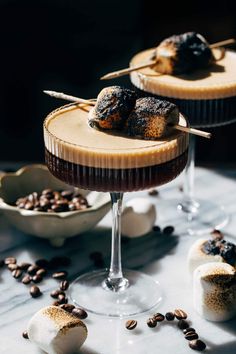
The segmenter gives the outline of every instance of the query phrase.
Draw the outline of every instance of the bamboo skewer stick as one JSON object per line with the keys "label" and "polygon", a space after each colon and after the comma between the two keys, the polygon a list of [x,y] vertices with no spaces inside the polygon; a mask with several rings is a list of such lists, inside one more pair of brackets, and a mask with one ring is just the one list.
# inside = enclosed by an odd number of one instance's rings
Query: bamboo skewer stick
{"label": "bamboo skewer stick", "polygon": [[52,97],[61,99],[66,100],[71,102],[82,103],[89,105],[95,105],[96,101],[95,103],[94,99],[88,100],[84,99],[69,95],[65,94],[61,92],[52,91],[46,90],[43,91],[43,92],[48,95]]}
{"label": "bamboo skewer stick", "polygon": [[[60,92],[44,90],[43,92],[48,95],[52,97],[57,98],[63,99],[71,102],[80,103],[91,105],[93,105],[93,107],[96,103],[96,99],[90,100],[83,99],[73,96],[68,95]],[[211,138],[211,133],[189,127],[185,127],[180,125],[173,125],[172,127],[175,129],[186,132],[187,133],[197,135],[206,138]]]}
{"label": "bamboo skewer stick", "polygon": [[[120,77],[130,73],[137,70],[149,67],[151,67],[157,63],[157,60],[152,60],[147,63],[138,65],[124,69],[112,72],[105,75],[100,78],[100,80],[107,80]],[[233,38],[214,43],[208,46],[212,49],[235,43],[236,41],[234,38]]]}

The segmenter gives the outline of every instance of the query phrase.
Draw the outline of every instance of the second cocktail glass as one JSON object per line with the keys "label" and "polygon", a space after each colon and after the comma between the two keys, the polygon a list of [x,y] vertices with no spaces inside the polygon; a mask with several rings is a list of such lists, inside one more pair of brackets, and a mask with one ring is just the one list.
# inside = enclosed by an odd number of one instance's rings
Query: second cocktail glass
{"label": "second cocktail glass", "polygon": [[[91,128],[87,123],[88,109],[69,104],[51,113],[46,119],[44,125],[44,133],[46,162],[53,175],[69,184],[85,189],[107,192],[111,194],[113,224],[112,228],[111,261],[109,270],[92,271],[77,278],[70,287],[70,296],[75,304],[89,311],[97,314],[115,317],[128,316],[144,312],[158,304],[162,297],[158,281],[143,273],[131,270],[122,270],[121,259],[121,218],[123,193],[141,190],[164,184],[172,180],[180,174],[186,165],[188,148],[188,134],[175,130],[170,137],[164,140],[152,141],[130,138],[119,133],[110,133]],[[187,126],[186,120],[180,115],[181,124]]]}

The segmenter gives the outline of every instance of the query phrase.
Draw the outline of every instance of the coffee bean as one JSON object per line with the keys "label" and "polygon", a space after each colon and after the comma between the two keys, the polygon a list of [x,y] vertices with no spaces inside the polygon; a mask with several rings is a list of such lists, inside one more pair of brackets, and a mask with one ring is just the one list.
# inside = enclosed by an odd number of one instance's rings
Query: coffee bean
{"label": "coffee bean", "polygon": [[54,306],[60,306],[60,303],[57,301],[55,301],[51,304]]}
{"label": "coffee bean", "polygon": [[36,265],[31,265],[27,270],[27,272],[28,274],[33,276],[33,275],[37,274],[36,273],[40,268]]}
{"label": "coffee bean", "polygon": [[212,238],[216,240],[223,240],[224,236],[220,230],[214,229],[211,233]]}
{"label": "coffee bean", "polygon": [[37,192],[33,192],[33,193],[28,195],[28,201],[32,202],[34,204],[37,202],[38,198],[38,193]]}
{"label": "coffee bean", "polygon": [[60,284],[60,288],[62,291],[66,291],[69,287],[69,282],[67,280],[63,280]]}
{"label": "coffee bean", "polygon": [[75,308],[72,310],[72,314],[80,319],[84,319],[87,318],[88,314],[87,313],[84,309],[80,308]]}
{"label": "coffee bean", "polygon": [[8,269],[11,271],[13,271],[20,268],[19,267],[17,264],[11,263],[9,264],[8,265]]}
{"label": "coffee bean", "polygon": [[28,274],[24,276],[21,281],[22,281],[22,283],[26,285],[30,283],[32,279],[31,276],[29,276]]}
{"label": "coffee bean", "polygon": [[19,279],[22,275],[22,270],[18,269],[16,269],[12,271],[12,275],[15,279]]}
{"label": "coffee bean", "polygon": [[147,321],[147,323],[148,327],[152,328],[156,327],[157,323],[158,322],[154,319],[156,318],[149,318]]}
{"label": "coffee bean", "polygon": [[0,262],[0,268],[2,268],[5,264],[4,260],[1,259]]}
{"label": "coffee bean", "polygon": [[165,234],[169,235],[173,233],[174,231],[174,227],[172,226],[166,226],[163,230],[163,234]]}
{"label": "coffee bean", "polygon": [[34,208],[34,204],[31,202],[29,201],[25,204],[24,209],[29,210],[33,210]]}
{"label": "coffee bean", "polygon": [[154,321],[161,322],[165,319],[164,315],[163,315],[160,313],[156,313],[157,314],[154,314],[153,318],[156,320]]}
{"label": "coffee bean", "polygon": [[188,328],[187,328],[183,330],[183,334],[187,334],[189,332],[196,332],[194,328],[190,327]]}
{"label": "coffee bean", "polygon": [[39,268],[41,269],[37,270],[36,275],[43,277],[45,276],[47,272],[44,268]]}
{"label": "coffee bean", "polygon": [[60,304],[64,304],[68,302],[68,300],[64,294],[59,294],[57,300],[59,303]]}
{"label": "coffee bean", "polygon": [[198,339],[194,340],[193,340],[189,342],[189,347],[194,350],[201,351],[205,350],[206,346],[206,344],[202,341]]}
{"label": "coffee bean", "polygon": [[73,195],[73,191],[69,190],[65,190],[61,192],[61,196],[64,198],[69,199],[67,200],[71,200]]}
{"label": "coffee bean", "polygon": [[173,312],[167,312],[165,315],[166,320],[169,321],[173,321],[175,318],[175,316]]}
{"label": "coffee bean", "polygon": [[53,273],[52,276],[54,279],[62,280],[66,278],[68,274],[66,271],[60,271]]}
{"label": "coffee bean", "polygon": [[180,309],[176,309],[174,312],[175,316],[178,320],[185,319],[187,318],[187,314],[182,310]]}
{"label": "coffee bean", "polygon": [[45,195],[49,195],[53,196],[53,190],[49,188],[44,190],[43,190],[41,194],[45,196]]}
{"label": "coffee bean", "polygon": [[22,262],[19,264],[19,268],[22,270],[27,271],[28,269],[31,265],[30,263],[26,262]]}
{"label": "coffee bean", "polygon": [[149,195],[152,196],[157,196],[159,193],[157,189],[150,189],[148,192]]}
{"label": "coffee bean", "polygon": [[36,298],[42,295],[41,291],[40,291],[39,287],[38,287],[35,285],[33,285],[30,289],[30,295],[34,298]]}
{"label": "coffee bean", "polygon": [[135,320],[127,320],[125,325],[128,330],[132,330],[136,328],[137,324],[137,321]]}
{"label": "coffee bean", "polygon": [[7,257],[4,262],[5,262],[5,265],[14,264],[18,261],[15,260],[17,259],[13,257]]}
{"label": "coffee bean", "polygon": [[50,294],[50,295],[52,298],[56,298],[57,299],[59,295],[64,295],[65,297],[65,292],[59,289],[55,289],[57,290],[53,290]]}
{"label": "coffee bean", "polygon": [[154,225],[153,227],[153,231],[159,233],[161,232],[161,228],[157,225]]}
{"label": "coffee bean", "polygon": [[36,276],[35,274],[32,278],[32,281],[35,283],[40,283],[42,280],[43,279],[42,276],[36,274]]}
{"label": "coffee bean", "polygon": [[179,328],[183,330],[184,329],[188,328],[189,326],[188,322],[186,320],[182,319],[180,320],[179,320],[177,325],[178,325]]}
{"label": "coffee bean", "polygon": [[63,212],[64,210],[64,208],[63,207],[59,205],[53,204],[51,207],[52,210],[57,213],[58,212]]}
{"label": "coffee bean", "polygon": [[61,307],[61,308],[70,313],[72,313],[72,312],[75,307],[74,305],[70,304],[63,304],[59,306]]}
{"label": "coffee bean", "polygon": [[198,339],[198,334],[194,331],[189,331],[189,332],[185,334],[185,339],[190,341],[193,340]]}
{"label": "coffee bean", "polygon": [[29,332],[25,331],[22,333],[22,337],[26,339],[29,339],[28,334],[28,333]]}
{"label": "coffee bean", "polygon": [[73,203],[69,203],[68,206],[69,211],[73,211],[77,210],[76,205]]}

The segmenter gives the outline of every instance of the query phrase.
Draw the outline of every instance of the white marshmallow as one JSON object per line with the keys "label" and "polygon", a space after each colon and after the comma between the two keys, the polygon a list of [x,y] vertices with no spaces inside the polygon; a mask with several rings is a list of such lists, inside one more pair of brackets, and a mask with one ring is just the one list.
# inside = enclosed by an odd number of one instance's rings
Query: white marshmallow
{"label": "white marshmallow", "polygon": [[28,325],[28,333],[29,339],[41,349],[50,354],[69,354],[73,352],[77,352],[86,339],[87,337],[87,327],[83,322],[61,308],[54,306],[49,306],[38,311],[31,319]]}
{"label": "white marshmallow", "polygon": [[224,262],[224,259],[219,255],[206,254],[202,249],[204,244],[209,238],[202,238],[197,240],[196,240],[189,250],[187,260],[190,273],[193,274],[194,270],[199,266],[206,263],[215,262]]}
{"label": "white marshmallow", "polygon": [[156,219],[156,209],[153,203],[152,203],[146,198],[133,198],[127,202],[125,207],[122,213],[121,224],[121,229],[122,235],[130,237],[138,237],[146,234],[151,231]]}
{"label": "white marshmallow", "polygon": [[211,321],[224,321],[228,320],[236,315],[236,269],[227,263],[214,262],[216,263],[207,263],[200,266],[194,271],[193,286],[193,301],[195,310],[204,318]]}

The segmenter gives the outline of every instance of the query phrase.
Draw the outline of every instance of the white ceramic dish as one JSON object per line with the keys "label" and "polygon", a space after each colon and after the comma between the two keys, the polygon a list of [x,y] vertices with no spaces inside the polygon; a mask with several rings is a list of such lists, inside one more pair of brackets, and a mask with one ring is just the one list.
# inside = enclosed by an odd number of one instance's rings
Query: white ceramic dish
{"label": "white ceramic dish", "polygon": [[20,230],[27,234],[43,238],[47,238],[54,246],[62,246],[66,238],[80,234],[93,228],[106,214],[110,208],[110,197],[108,193],[92,192],[78,189],[81,194],[87,198],[91,207],[87,209],[69,212],[51,213],[24,210],[12,205],[19,197],[25,196],[35,191],[40,193],[43,189],[50,188],[57,190],[73,189],[73,187],[69,186],[52,176],[45,165],[28,165],[13,173],[7,173],[1,176],[0,185],[0,209],[10,223]]}

